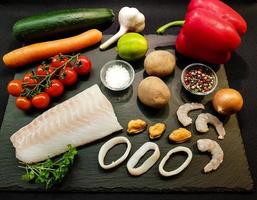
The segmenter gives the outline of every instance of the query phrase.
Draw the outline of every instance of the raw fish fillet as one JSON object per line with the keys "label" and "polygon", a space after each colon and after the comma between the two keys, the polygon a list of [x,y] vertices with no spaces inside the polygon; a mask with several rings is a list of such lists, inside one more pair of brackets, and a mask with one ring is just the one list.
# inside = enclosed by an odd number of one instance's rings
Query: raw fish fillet
{"label": "raw fish fillet", "polygon": [[86,144],[109,135],[114,132],[122,129],[115,115],[112,105],[103,94],[97,85],[94,85],[73,97],[54,107],[48,110],[36,118],[30,123],[13,134],[10,139],[16,150],[16,158],[26,163],[32,163],[39,162],[63,153],[67,150],[67,145],[70,144],[76,147],[82,145]]}

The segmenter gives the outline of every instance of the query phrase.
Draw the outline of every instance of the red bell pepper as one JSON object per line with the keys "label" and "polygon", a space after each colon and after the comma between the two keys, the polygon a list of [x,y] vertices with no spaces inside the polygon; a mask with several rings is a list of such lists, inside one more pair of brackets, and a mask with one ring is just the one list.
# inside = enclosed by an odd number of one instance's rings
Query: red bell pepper
{"label": "red bell pepper", "polygon": [[218,64],[225,63],[229,60],[233,51],[240,45],[241,41],[240,36],[244,34],[247,29],[247,25],[244,19],[233,9],[224,3],[218,0],[191,0],[186,12],[185,20],[171,22],[161,27],[157,31],[157,33],[163,33],[168,27],[183,25],[183,26],[176,40],[176,50],[183,55],[206,62]]}

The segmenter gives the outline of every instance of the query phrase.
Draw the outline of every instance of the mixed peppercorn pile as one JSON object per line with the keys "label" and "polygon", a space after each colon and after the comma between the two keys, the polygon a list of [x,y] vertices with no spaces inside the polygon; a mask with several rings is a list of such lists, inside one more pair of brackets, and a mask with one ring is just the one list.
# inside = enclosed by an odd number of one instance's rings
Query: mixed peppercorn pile
{"label": "mixed peppercorn pile", "polygon": [[184,78],[184,82],[187,88],[191,91],[197,93],[205,93],[211,90],[215,84],[215,77],[211,71],[207,69],[204,69],[200,66],[192,69],[188,69],[185,73]]}

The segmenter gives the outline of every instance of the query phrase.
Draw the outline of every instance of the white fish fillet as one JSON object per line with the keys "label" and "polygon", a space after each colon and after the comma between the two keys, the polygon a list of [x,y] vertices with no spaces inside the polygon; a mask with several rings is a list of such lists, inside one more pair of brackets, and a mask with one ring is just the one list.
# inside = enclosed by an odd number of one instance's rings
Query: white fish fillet
{"label": "white fish fillet", "polygon": [[122,129],[115,115],[112,105],[103,94],[97,85],[94,85],[73,97],[54,107],[45,112],[36,118],[30,123],[13,134],[10,139],[13,145],[16,149],[16,158],[26,163],[32,163],[42,161],[65,152],[67,149],[67,145],[70,144],[76,147],[82,145],[86,144],[109,135],[114,132]]}

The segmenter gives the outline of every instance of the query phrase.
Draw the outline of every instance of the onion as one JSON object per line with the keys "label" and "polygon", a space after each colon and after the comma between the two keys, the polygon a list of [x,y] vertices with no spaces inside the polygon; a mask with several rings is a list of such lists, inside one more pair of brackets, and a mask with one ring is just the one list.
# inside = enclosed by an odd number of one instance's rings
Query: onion
{"label": "onion", "polygon": [[225,89],[221,89],[215,93],[213,98],[212,101],[213,106],[215,110],[219,113],[223,115],[230,115],[235,113],[241,110],[243,105],[243,99],[241,95],[237,90],[229,88],[223,88]]}

